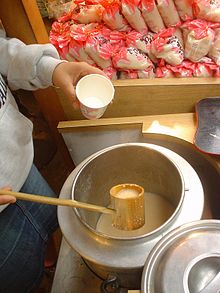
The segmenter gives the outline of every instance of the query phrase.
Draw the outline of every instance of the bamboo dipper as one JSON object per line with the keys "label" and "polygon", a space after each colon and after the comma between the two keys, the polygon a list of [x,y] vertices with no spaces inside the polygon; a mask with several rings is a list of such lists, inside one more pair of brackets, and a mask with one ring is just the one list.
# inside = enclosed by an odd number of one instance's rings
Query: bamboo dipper
{"label": "bamboo dipper", "polygon": [[110,190],[111,201],[111,205],[115,210],[117,215],[113,217],[112,225],[118,229],[122,230],[121,226],[125,230],[133,230],[137,229],[141,227],[145,224],[145,210],[144,191],[143,187],[135,184],[122,184],[114,186]]}
{"label": "bamboo dipper", "polygon": [[[56,205],[72,207],[77,208],[82,208],[91,211],[108,214],[112,215],[113,226],[121,230],[132,230],[137,229],[137,221],[140,217],[138,208],[141,205],[137,205],[135,198],[127,198],[128,203],[126,205],[125,202],[126,201],[123,197],[120,201],[120,198],[117,198],[117,192],[115,193],[113,189],[119,187],[115,186],[111,189],[114,194],[111,195],[112,205],[116,208],[114,209],[77,201],[76,200],[55,198],[39,195],[17,192],[5,190],[0,189],[0,195],[11,195],[17,198],[17,199],[29,201],[36,202],[44,204]],[[122,185],[127,188],[127,184]],[[138,228],[144,225],[144,221],[143,224],[140,226]]]}

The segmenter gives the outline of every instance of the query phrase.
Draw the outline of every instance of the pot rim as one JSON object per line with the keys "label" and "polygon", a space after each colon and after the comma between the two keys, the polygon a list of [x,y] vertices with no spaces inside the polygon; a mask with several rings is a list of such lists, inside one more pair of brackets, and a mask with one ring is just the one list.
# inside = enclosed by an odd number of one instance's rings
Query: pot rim
{"label": "pot rim", "polygon": [[119,144],[108,147],[101,150],[95,153],[88,158],[83,161],[81,167],[77,173],[72,184],[72,198],[74,201],[74,188],[79,177],[85,166],[86,166],[96,158],[103,154],[108,152],[114,149],[121,148],[129,146],[139,146],[144,148],[153,150],[163,156],[174,166],[178,173],[180,178],[182,188],[181,189],[181,195],[177,206],[171,216],[161,225],[157,228],[147,233],[136,236],[122,236],[124,237],[116,236],[111,236],[107,234],[98,231],[89,225],[81,216],[77,208],[73,208],[75,213],[84,226],[88,228],[91,232],[105,238],[122,240],[130,240],[139,239],[143,238],[148,237],[150,238],[160,234],[165,227],[169,227],[179,214],[180,213],[184,198],[186,189],[185,185],[185,181],[182,173],[179,167],[174,160],[162,152],[161,150],[155,149],[154,145],[150,144],[142,143],[122,143],[124,144]]}

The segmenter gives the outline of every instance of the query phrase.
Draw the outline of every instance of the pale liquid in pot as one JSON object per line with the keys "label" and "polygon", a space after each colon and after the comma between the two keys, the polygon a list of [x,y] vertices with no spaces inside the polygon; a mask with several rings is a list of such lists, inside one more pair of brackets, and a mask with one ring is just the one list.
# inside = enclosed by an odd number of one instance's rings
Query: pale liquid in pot
{"label": "pale liquid in pot", "polygon": [[133,198],[138,196],[139,195],[139,191],[136,190],[131,188],[124,188],[120,190],[117,194],[117,198],[125,198],[123,199],[129,198]]}
{"label": "pale liquid in pot", "polygon": [[175,208],[170,202],[163,197],[156,194],[146,192],[144,193],[145,199],[145,225],[138,229],[130,231],[120,230],[112,226],[112,215],[106,214],[102,214],[99,219],[97,223],[96,230],[109,236],[116,237],[131,237],[142,235],[150,232],[154,230],[159,227],[169,219],[174,212]]}

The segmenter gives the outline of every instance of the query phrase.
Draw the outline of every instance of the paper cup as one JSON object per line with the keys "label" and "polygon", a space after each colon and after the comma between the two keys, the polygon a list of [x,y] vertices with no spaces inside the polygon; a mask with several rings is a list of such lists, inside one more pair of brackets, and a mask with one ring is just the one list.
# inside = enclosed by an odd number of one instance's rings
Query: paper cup
{"label": "paper cup", "polygon": [[76,86],[76,95],[80,103],[80,108],[83,115],[88,119],[96,119],[101,117],[104,113],[106,109],[109,104],[113,99],[115,90],[112,83],[109,79],[104,76],[97,74],[91,74],[87,75],[80,79]]}

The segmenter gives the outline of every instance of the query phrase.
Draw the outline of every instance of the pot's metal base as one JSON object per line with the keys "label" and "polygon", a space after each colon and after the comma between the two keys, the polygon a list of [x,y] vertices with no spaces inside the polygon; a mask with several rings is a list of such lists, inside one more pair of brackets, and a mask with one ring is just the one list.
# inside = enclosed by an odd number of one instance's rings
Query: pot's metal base
{"label": "pot's metal base", "polygon": [[80,255],[71,248],[68,244],[64,238],[63,238],[61,246],[55,274],[52,287],[51,293],[55,293],[68,292],[68,293],[85,292],[96,293],[100,292],[100,288],[102,280],[95,275],[87,266],[84,262]]}

